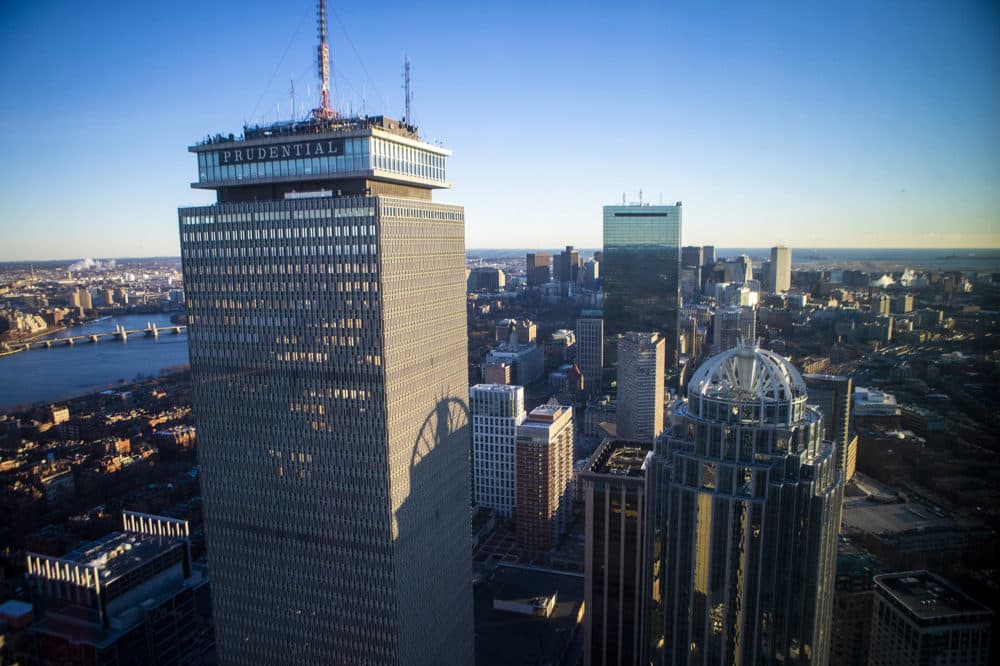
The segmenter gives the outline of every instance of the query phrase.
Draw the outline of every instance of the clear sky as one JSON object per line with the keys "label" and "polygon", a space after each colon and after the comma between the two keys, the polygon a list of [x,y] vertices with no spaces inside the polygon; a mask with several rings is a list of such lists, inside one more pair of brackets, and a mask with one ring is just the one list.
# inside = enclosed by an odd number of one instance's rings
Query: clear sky
{"label": "clear sky", "polygon": [[[1000,4],[992,0],[817,2],[484,3],[474,2],[330,3],[335,105],[341,109],[402,116],[401,71],[404,51],[412,61],[415,118],[425,138],[441,141],[455,152],[448,169],[454,189],[435,198],[466,205],[468,247],[601,246],[601,205],[628,200],[684,202],[683,243],[757,247],[781,243],[803,247],[1000,247]],[[185,147],[213,132],[239,133],[245,121],[288,119],[292,78],[300,108],[315,106],[315,9],[312,1],[10,2],[0,5],[0,114],[4,160],[0,191],[0,260],[178,254],[176,207],[210,201],[212,195],[189,189],[197,164]]]}

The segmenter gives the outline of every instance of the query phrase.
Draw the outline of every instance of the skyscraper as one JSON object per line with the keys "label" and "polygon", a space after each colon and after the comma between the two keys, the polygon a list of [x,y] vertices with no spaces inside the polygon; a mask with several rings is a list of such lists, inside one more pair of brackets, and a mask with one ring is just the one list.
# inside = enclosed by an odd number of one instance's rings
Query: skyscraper
{"label": "skyscraper", "polygon": [[554,276],[556,281],[568,283],[573,283],[577,282],[579,271],[582,265],[582,261],[578,251],[575,250],[573,246],[566,246],[565,250],[556,255],[554,263]]}
{"label": "skyscraper", "polygon": [[804,374],[803,377],[807,387],[810,401],[818,406],[823,416],[824,436],[835,443],[837,466],[844,472],[845,482],[850,479],[852,466],[849,462],[851,451],[850,441],[851,405],[853,394],[853,381],[851,377],[835,375],[815,374]]}
{"label": "skyscraper", "polygon": [[964,666],[985,666],[990,663],[990,631],[993,613],[987,608],[953,587],[946,581],[926,571],[913,571],[875,576],[875,604],[869,666],[902,666],[932,664],[960,664]]}
{"label": "skyscraper", "polygon": [[826,664],[843,480],[835,465],[832,446],[823,440],[820,414],[808,406],[805,383],[790,362],[774,353],[744,344],[706,360],[691,379],[686,400],[673,406],[679,423],[655,445],[646,487],[649,500],[647,538],[651,594],[647,611],[652,664]]}
{"label": "skyscraper", "polygon": [[681,252],[681,267],[699,267],[703,265],[704,253],[704,248],[701,246],[683,246]]}
{"label": "skyscraper", "polygon": [[618,391],[617,432],[622,439],[651,443],[663,430],[664,380],[664,341],[661,334],[630,332],[618,338],[618,354],[617,387]]}
{"label": "skyscraper", "polygon": [[515,470],[515,445],[516,427],[525,420],[524,387],[500,384],[479,384],[470,388],[470,405],[473,427],[472,455],[474,500],[477,505],[493,509],[500,517],[512,519],[516,499]]}
{"label": "skyscraper", "polygon": [[755,307],[729,306],[715,313],[713,317],[713,350],[717,353],[736,347],[740,342],[751,344],[756,340],[756,318],[757,312]]}
{"label": "skyscraper", "polygon": [[588,311],[584,310],[576,321],[576,329],[577,349],[576,356],[577,362],[584,376],[584,383],[585,391],[592,396],[600,394],[602,385],[602,378],[604,363],[604,329],[603,314],[599,311]]}
{"label": "skyscraper", "polygon": [[323,663],[335,657],[345,663],[466,664],[473,660],[471,561],[469,555],[469,441],[463,208],[431,202],[431,190],[446,187],[445,149],[422,142],[415,127],[381,116],[341,118],[330,108],[325,84],[323,103],[308,120],[245,129],[241,138],[217,136],[190,148],[197,156],[199,175],[193,187],[217,191],[217,204],[179,209],[182,260],[189,313],[189,344],[219,661],[224,664]]}
{"label": "skyscraper", "polygon": [[550,282],[551,266],[551,255],[547,253],[537,252],[526,254],[526,277],[528,286],[538,286]]}
{"label": "skyscraper", "polygon": [[606,334],[610,342],[616,336],[631,331],[660,332],[666,343],[667,366],[672,369],[676,361],[678,325],[680,252],[682,214],[681,202],[674,205],[645,205],[605,206],[603,210],[603,271],[605,294],[604,306]]}
{"label": "skyscraper", "polygon": [[643,625],[641,621],[643,582],[646,578],[643,542],[646,502],[645,462],[650,449],[650,444],[609,439],[604,441],[588,462],[580,477],[584,485],[586,512],[585,551],[585,587],[584,666],[610,665],[627,666],[639,663],[644,650]]}
{"label": "skyscraper", "polygon": [[573,409],[567,406],[546,404],[535,408],[516,429],[516,456],[515,471],[517,488],[516,497],[515,522],[518,544],[523,554],[533,559],[544,561],[567,529],[572,515],[572,475],[574,444]]}
{"label": "skyscraper", "polygon": [[770,253],[769,278],[769,286],[772,292],[776,293],[788,291],[791,286],[791,266],[792,252],[791,248],[781,246],[771,247]]}

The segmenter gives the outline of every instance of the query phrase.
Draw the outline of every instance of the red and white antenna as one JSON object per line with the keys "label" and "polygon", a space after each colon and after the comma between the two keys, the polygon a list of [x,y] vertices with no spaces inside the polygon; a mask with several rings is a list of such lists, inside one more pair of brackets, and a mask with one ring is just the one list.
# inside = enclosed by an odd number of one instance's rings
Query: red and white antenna
{"label": "red and white antenna", "polygon": [[318,70],[321,87],[321,106],[313,110],[313,118],[320,120],[327,120],[337,117],[337,112],[332,108],[330,100],[330,80],[329,47],[327,42],[325,0],[319,0],[318,11],[318,26],[320,43],[318,49]]}

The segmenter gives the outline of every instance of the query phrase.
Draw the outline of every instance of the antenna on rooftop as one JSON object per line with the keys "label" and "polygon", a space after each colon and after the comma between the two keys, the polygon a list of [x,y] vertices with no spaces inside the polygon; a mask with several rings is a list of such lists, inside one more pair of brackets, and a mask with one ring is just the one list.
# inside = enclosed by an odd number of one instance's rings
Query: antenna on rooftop
{"label": "antenna on rooftop", "polygon": [[626,205],[626,194],[623,190],[622,197],[622,204],[623,206]]}
{"label": "antenna on rooftop", "polygon": [[318,120],[328,120],[338,116],[331,106],[330,95],[330,78],[329,47],[327,41],[327,29],[325,0],[319,0],[318,7],[318,27],[320,43],[318,49],[318,71],[321,88],[321,106],[313,110],[313,117]]}
{"label": "antenna on rooftop", "polygon": [[291,111],[291,119],[293,122],[296,120],[295,111],[295,93],[294,78],[292,78],[290,82]]}
{"label": "antenna on rooftop", "polygon": [[413,124],[411,117],[411,102],[412,98],[410,74],[410,62],[407,55],[404,53],[404,79],[405,111],[404,122],[409,125]]}
{"label": "antenna on rooftop", "polygon": [[642,203],[643,193],[641,189],[639,191],[639,204],[641,207]]}

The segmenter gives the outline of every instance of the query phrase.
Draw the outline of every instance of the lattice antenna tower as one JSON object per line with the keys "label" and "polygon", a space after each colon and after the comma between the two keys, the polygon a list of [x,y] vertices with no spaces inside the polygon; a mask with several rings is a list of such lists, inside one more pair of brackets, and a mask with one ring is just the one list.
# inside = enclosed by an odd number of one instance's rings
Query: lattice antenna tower
{"label": "lattice antenna tower", "polygon": [[320,106],[312,111],[315,119],[328,120],[334,118],[338,115],[331,105],[329,49],[327,38],[327,28],[325,0],[318,0],[318,28],[319,36],[318,59],[318,72],[320,81],[321,95]]}
{"label": "lattice antenna tower", "polygon": [[404,122],[410,125],[414,125],[411,116],[411,106],[412,96],[410,72],[410,62],[407,56],[404,53],[404,81],[405,111]]}

